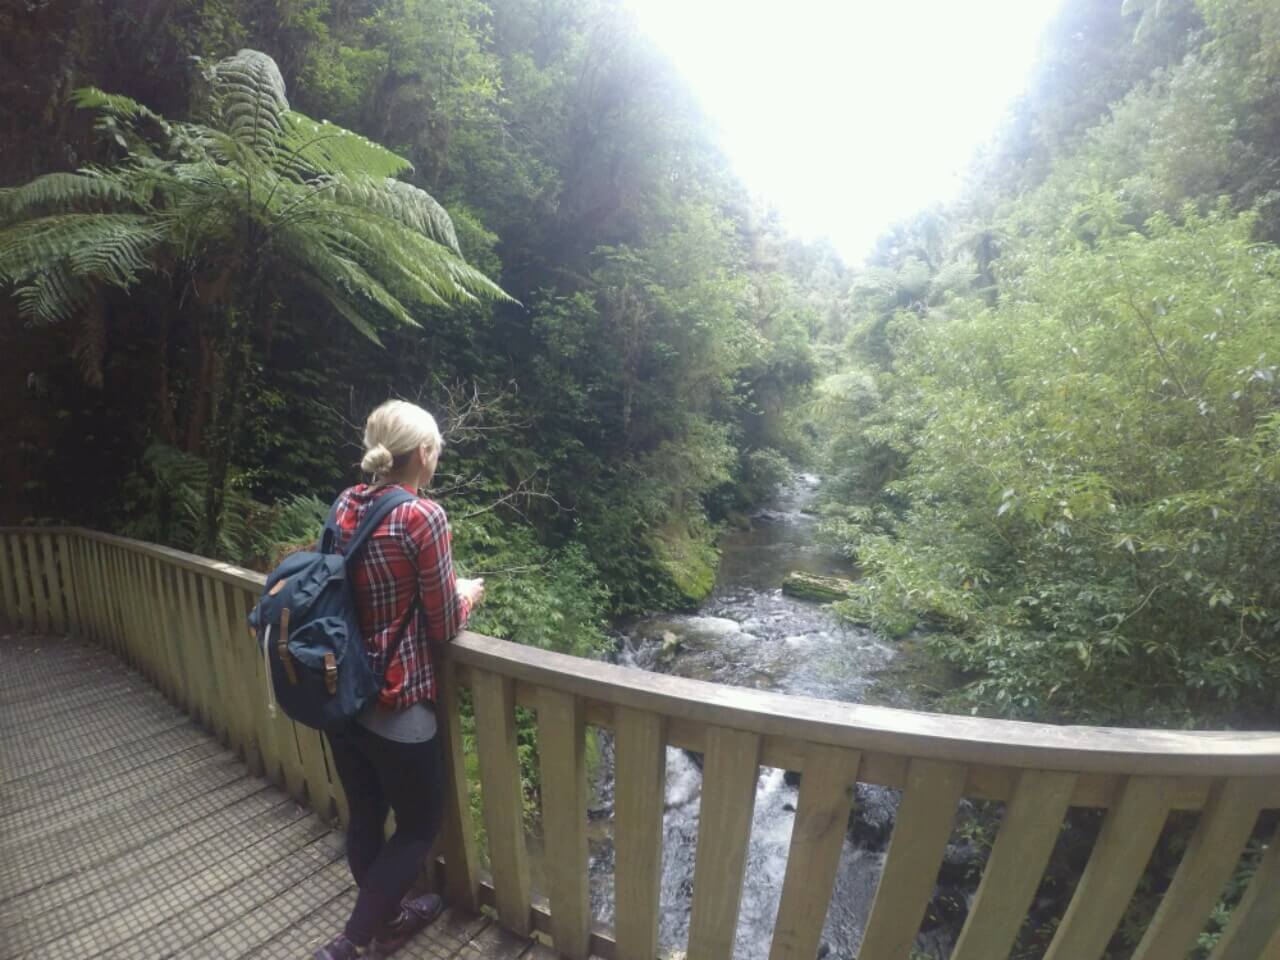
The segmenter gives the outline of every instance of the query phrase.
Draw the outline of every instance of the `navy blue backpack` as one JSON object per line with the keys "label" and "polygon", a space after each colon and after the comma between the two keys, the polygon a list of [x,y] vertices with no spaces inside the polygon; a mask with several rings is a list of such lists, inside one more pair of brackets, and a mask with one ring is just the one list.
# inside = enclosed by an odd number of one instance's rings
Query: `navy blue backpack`
{"label": "navy blue backpack", "polygon": [[375,529],[393,508],[416,498],[401,487],[381,495],[369,506],[344,554],[335,552],[339,532],[336,526],[336,503],[330,512],[317,552],[298,552],[286,558],[267,578],[261,599],[248,617],[270,677],[272,714],[276,701],[290,719],[316,729],[337,733],[376,696],[382,681],[372,673],[365,651],[348,570]]}

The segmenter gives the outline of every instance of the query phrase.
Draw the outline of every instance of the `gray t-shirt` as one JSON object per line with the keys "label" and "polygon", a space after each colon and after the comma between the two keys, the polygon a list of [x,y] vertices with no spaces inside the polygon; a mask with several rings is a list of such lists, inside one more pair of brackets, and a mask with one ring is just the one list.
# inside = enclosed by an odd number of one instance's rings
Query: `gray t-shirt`
{"label": "gray t-shirt", "polygon": [[405,743],[427,742],[435,736],[437,729],[436,716],[431,702],[423,701],[402,710],[391,709],[380,706],[376,701],[356,716],[357,722],[371,732],[385,739]]}

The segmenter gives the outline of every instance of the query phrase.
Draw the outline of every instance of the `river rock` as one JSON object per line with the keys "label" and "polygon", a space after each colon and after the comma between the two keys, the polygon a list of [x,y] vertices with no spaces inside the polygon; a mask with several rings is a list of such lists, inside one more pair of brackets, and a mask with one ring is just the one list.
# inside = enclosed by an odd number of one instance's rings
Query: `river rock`
{"label": "river rock", "polygon": [[859,783],[855,786],[855,805],[850,815],[847,832],[851,843],[862,849],[877,852],[886,849],[893,829],[900,793],[890,788]]}
{"label": "river rock", "polygon": [[674,632],[668,630],[661,633],[661,648],[659,656],[660,660],[665,663],[670,662],[680,650],[683,645],[681,638]]}
{"label": "river rock", "polygon": [[806,573],[802,571],[793,571],[784,578],[781,588],[783,593],[801,599],[823,602],[831,602],[845,599],[850,596],[854,587],[853,582],[845,579]]}

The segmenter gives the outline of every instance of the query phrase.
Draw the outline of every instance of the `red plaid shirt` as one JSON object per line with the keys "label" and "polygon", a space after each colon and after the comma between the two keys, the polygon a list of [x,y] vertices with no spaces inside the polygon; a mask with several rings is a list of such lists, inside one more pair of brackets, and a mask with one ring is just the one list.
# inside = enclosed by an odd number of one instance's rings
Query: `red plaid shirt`
{"label": "red plaid shirt", "polygon": [[[457,593],[451,553],[451,535],[445,510],[432,500],[421,498],[396,506],[373,532],[351,574],[366,652],[375,675],[384,678],[379,701],[389,708],[402,709],[424,700],[436,701],[437,692],[430,643],[451,640],[465,623],[471,610],[468,601]],[[341,493],[335,517],[340,533],[338,551],[350,542],[369,504],[393,487],[360,484]],[[408,615],[409,619],[397,641],[397,630]],[[419,602],[409,615],[415,596]]]}

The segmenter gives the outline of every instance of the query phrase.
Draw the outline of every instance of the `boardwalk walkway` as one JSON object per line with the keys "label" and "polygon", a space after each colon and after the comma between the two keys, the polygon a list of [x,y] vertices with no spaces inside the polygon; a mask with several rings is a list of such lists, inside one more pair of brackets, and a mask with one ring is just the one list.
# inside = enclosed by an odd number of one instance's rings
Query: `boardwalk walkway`
{"label": "boardwalk walkway", "polygon": [[[72,640],[22,635],[0,629],[0,959],[161,958],[301,958],[341,925],[355,897],[338,832],[249,770],[131,669],[102,649]],[[542,946],[513,937],[486,918],[449,913],[395,956],[411,960],[515,960],[549,956]]]}

